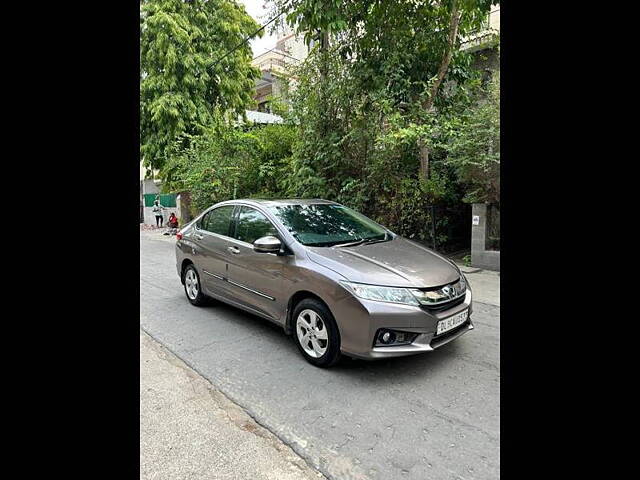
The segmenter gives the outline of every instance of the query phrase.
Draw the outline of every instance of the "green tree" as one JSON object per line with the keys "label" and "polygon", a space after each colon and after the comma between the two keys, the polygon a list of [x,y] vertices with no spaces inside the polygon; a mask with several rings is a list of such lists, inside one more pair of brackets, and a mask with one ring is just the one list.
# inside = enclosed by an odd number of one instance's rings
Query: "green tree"
{"label": "green tree", "polygon": [[162,168],[167,160],[169,149],[177,140],[187,142],[217,117],[231,120],[244,113],[245,108],[251,104],[254,80],[260,73],[250,65],[252,53],[248,42],[235,49],[246,36],[256,31],[260,26],[245,12],[244,7],[232,0],[141,0],[141,39],[140,130],[141,156],[145,165],[151,168]]}
{"label": "green tree", "polygon": [[[289,8],[288,22],[305,34],[307,39],[320,38],[319,32],[329,35],[334,43],[333,54],[347,59],[352,74],[350,79],[360,94],[382,93],[393,109],[403,105],[403,113],[416,126],[417,164],[421,178],[429,179],[430,136],[428,125],[432,122],[436,111],[445,107],[451,98],[451,89],[443,89],[446,80],[459,84],[469,79],[469,56],[459,51],[462,38],[479,29],[486,19],[494,0],[400,0],[394,1],[372,0],[274,0],[280,8]],[[317,77],[322,80],[326,77],[321,69]]]}
{"label": "green tree", "polygon": [[[454,165],[447,163],[447,140],[455,119],[470,105],[480,77],[473,69],[471,55],[460,50],[461,39],[479,29],[490,10],[491,1],[459,0],[436,1],[416,0],[383,1],[379,0],[292,0],[288,20],[317,45],[296,74],[296,88],[292,95],[294,105],[293,112],[299,131],[287,184],[289,195],[330,198],[353,207],[404,235],[431,243],[433,239],[431,206],[436,205],[447,211],[459,210],[458,218],[448,214],[437,215],[435,233],[438,246],[445,242],[447,233],[467,222],[459,205],[465,192]],[[290,2],[276,0],[275,5],[285,9]]]}
{"label": "green tree", "polygon": [[453,122],[446,148],[448,152],[447,163],[454,167],[459,179],[465,186],[466,190],[464,200],[467,202],[500,203],[500,75],[496,72],[477,102],[463,112]]}
{"label": "green tree", "polygon": [[296,133],[295,126],[285,124],[236,126],[223,122],[218,122],[204,130],[200,135],[190,138],[187,147],[181,139],[174,143],[169,159],[165,167],[166,181],[165,188],[171,191],[190,191],[194,214],[214,203],[233,198],[257,197],[262,198],[284,196],[285,183]]}

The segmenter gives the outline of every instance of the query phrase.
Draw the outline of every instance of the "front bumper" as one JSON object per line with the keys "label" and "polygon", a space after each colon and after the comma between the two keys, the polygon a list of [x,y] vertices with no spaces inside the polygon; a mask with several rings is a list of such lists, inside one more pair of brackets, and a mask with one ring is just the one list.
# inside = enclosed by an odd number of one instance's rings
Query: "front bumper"
{"label": "front bumper", "polygon": [[[472,310],[472,290],[468,289],[462,302],[440,311],[430,311],[422,307],[363,300],[350,295],[338,302],[336,319],[339,325],[341,337],[341,349],[346,355],[366,359],[373,359],[406,356],[431,351],[448,343],[474,328],[471,318]],[[382,328],[418,333],[417,337],[411,344],[394,346],[374,346],[375,334]],[[450,331],[438,336],[434,335],[439,321],[466,310],[470,310],[467,321]]]}

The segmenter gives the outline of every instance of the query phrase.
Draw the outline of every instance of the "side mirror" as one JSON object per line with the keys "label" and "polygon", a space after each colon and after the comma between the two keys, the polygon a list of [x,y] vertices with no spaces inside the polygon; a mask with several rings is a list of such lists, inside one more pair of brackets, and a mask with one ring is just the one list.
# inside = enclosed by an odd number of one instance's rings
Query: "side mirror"
{"label": "side mirror", "polygon": [[281,241],[277,237],[273,236],[264,236],[254,241],[253,246],[254,251],[260,253],[277,253],[281,251],[282,245]]}

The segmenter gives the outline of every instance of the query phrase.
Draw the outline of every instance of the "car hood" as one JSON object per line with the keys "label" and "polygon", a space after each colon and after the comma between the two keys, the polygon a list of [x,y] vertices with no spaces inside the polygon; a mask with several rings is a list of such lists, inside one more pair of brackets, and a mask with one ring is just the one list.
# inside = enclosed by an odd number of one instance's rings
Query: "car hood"
{"label": "car hood", "polygon": [[328,268],[342,275],[349,281],[379,285],[424,288],[440,286],[457,281],[459,277],[459,270],[444,257],[425,247],[401,237],[397,236],[391,241],[348,247],[307,247],[308,256],[312,261]]}

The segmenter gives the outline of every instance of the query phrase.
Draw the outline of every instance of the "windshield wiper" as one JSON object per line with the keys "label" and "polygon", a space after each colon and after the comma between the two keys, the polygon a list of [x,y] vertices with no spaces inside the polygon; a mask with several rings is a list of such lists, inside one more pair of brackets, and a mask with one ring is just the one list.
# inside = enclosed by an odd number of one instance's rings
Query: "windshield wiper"
{"label": "windshield wiper", "polygon": [[382,239],[373,239],[367,240],[362,244],[371,244],[383,242],[388,240],[385,238]]}
{"label": "windshield wiper", "polygon": [[364,243],[366,240],[367,239],[359,239],[357,240],[352,242],[335,244],[332,246],[341,247],[353,246],[358,245]]}
{"label": "windshield wiper", "polygon": [[338,247],[347,247],[361,245],[378,243],[386,241],[391,240],[392,237],[386,233],[384,237],[380,239],[372,238],[365,238],[356,240],[356,241],[345,243],[332,245]]}
{"label": "windshield wiper", "polygon": [[391,240],[392,237],[386,233],[385,233],[383,238],[372,238],[364,239],[364,240],[363,244],[371,244],[383,242],[390,240]]}

